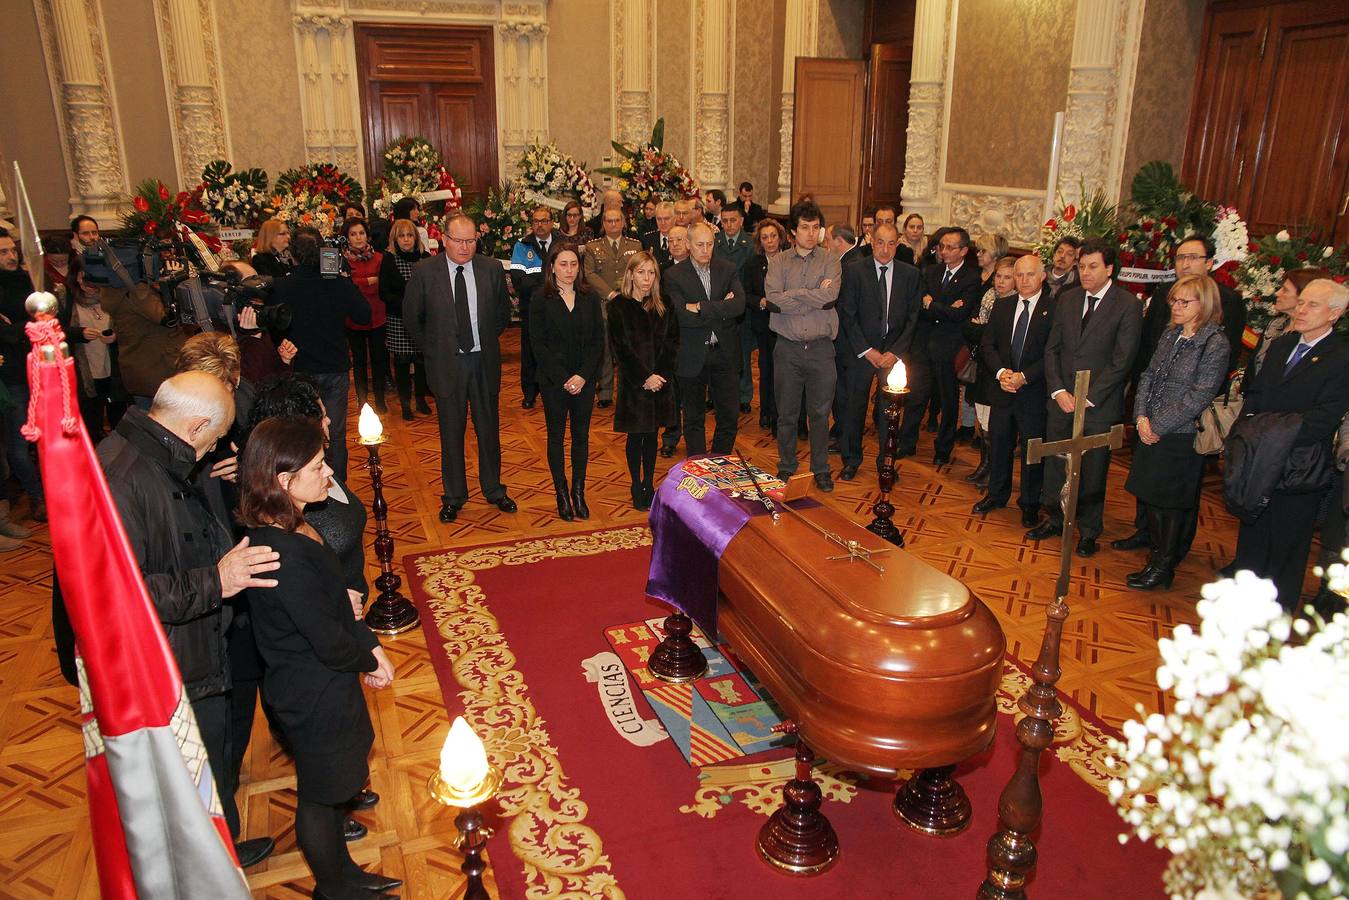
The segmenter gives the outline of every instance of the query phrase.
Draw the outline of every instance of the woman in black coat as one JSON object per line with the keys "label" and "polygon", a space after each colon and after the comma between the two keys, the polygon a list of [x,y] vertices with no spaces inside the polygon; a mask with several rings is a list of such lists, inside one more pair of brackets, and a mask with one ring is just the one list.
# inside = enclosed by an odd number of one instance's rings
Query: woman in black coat
{"label": "woman in black coat", "polygon": [[769,259],[788,247],[786,229],[775,219],[767,218],[760,221],[754,229],[753,244],[755,253],[745,264],[743,275],[747,309],[758,352],[760,411],[759,427],[770,430],[776,430],[777,414],[774,390],[773,356],[777,335],[769,328],[770,312],[765,297],[765,280]]}
{"label": "woman in black coat", "polygon": [[379,292],[386,308],[386,346],[393,359],[394,377],[404,420],[413,420],[413,384],[415,379],[417,412],[429,415],[431,411],[427,399],[429,392],[423,357],[408,336],[402,317],[402,302],[408,280],[416,264],[430,255],[423,247],[414,223],[406,218],[392,222],[387,251],[383,255],[379,279]]}
{"label": "woman in black coat", "polygon": [[[618,384],[614,429],[627,434],[626,453],[631,482],[631,492],[634,509],[648,511],[654,492],[654,471],[659,429],[677,421],[674,376],[680,331],[673,312],[660,298],[658,266],[651,252],[643,251],[631,256],[625,268],[620,295],[610,303],[608,323],[611,346],[618,369]],[[746,267],[755,265],[752,257]]]}
{"label": "woman in black coat", "polygon": [[[566,521],[590,517],[584,494],[588,453],[588,438],[596,385],[604,348],[604,320],[599,298],[581,276],[581,264],[576,248],[560,242],[549,251],[541,300],[537,296],[530,304],[530,340],[536,360],[537,378],[544,404],[547,433],[547,456],[554,483],[559,516]],[[568,491],[564,454],[565,430],[570,419],[572,480]]]}
{"label": "woman in black coat", "polygon": [[253,252],[250,263],[258,273],[276,279],[288,276],[296,265],[290,250],[291,232],[288,223],[278,219],[270,219],[262,223],[255,237]]}
{"label": "woman in black coat", "polygon": [[1134,409],[1137,439],[1126,487],[1146,508],[1151,551],[1146,567],[1125,577],[1128,587],[1140,590],[1170,587],[1180,555],[1183,525],[1197,504],[1205,459],[1194,450],[1195,419],[1211,403],[1226,377],[1229,345],[1221,326],[1221,301],[1216,283],[1206,275],[1181,277],[1166,296],[1171,309],[1171,324],[1161,337],[1136,390]]}
{"label": "woman in black coat", "polygon": [[240,517],[251,542],[273,547],[281,556],[275,587],[251,589],[250,606],[258,649],[267,664],[263,692],[291,749],[297,776],[296,839],[315,879],[315,897],[361,900],[402,882],[361,870],[350,857],[343,835],[345,805],[366,784],[373,730],[359,681],[379,690],[393,682],[394,670],[373,632],[354,616],[340,559],[302,515],[306,505],[327,499],[332,471],[323,458],[325,438],[321,424],[297,416],[264,420],[250,435],[242,462]]}

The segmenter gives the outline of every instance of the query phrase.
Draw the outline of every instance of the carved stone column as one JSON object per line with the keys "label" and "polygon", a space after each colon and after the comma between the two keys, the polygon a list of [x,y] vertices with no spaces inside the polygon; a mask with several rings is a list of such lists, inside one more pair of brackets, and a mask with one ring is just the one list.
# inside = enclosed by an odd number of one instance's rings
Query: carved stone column
{"label": "carved stone column", "polygon": [[817,52],[819,0],[787,0],[783,58],[782,91],[780,102],[780,160],[778,176],[778,196],[769,209],[776,213],[786,213],[791,203],[796,58],[801,56],[810,57]]}
{"label": "carved stone column", "polygon": [[696,94],[692,170],[703,189],[724,188],[731,186],[732,149],[729,138],[732,125],[730,99],[734,74],[735,47],[734,42],[735,0],[697,0],[693,20],[692,59]]}
{"label": "carved stone column", "polygon": [[652,51],[655,45],[655,0],[611,0],[613,85],[615,89],[614,128],[619,142],[640,143],[649,139],[655,120],[655,55]]}
{"label": "carved stone column", "polygon": [[545,39],[549,27],[540,21],[506,20],[498,23],[502,91],[499,112],[501,117],[502,167],[507,177],[515,174],[517,162],[529,141],[547,139],[547,124]]}
{"label": "carved stone column", "polygon": [[904,213],[916,212],[928,220],[936,219],[940,211],[940,189],[944,148],[942,144],[946,96],[945,87],[950,9],[950,0],[917,0],[906,146],[905,174],[902,191]]}
{"label": "carved stone column", "polygon": [[1078,0],[1075,23],[1058,190],[1066,202],[1079,203],[1083,186],[1089,194],[1099,185],[1113,201],[1118,197],[1140,35],[1143,0]]}
{"label": "carved stone column", "polygon": [[312,162],[332,162],[362,181],[364,175],[356,125],[359,103],[352,74],[354,66],[354,45],[350,38],[351,20],[345,17],[306,13],[293,16],[302,85],[302,112],[307,161]]}
{"label": "carved stone column", "polygon": [[228,159],[230,152],[225,120],[219,101],[223,95],[218,65],[219,56],[211,3],[206,0],[155,0],[166,82],[172,106],[171,124],[181,189],[190,190],[199,182],[203,168],[214,159]]}
{"label": "carved stone column", "polygon": [[97,0],[37,0],[37,11],[51,83],[58,94],[58,121],[64,144],[66,166],[72,189],[70,204],[72,214],[89,214],[108,223],[117,217],[129,190],[119,127],[113,106],[113,98],[104,45],[104,30]]}

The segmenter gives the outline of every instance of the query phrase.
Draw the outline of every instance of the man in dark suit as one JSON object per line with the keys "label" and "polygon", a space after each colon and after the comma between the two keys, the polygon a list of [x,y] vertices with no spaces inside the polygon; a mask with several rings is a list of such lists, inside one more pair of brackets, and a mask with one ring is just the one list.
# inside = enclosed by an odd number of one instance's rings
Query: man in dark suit
{"label": "man in dark suit", "polygon": [[[917,268],[895,261],[899,231],[891,224],[878,226],[873,230],[871,258],[858,260],[844,269],[838,304],[840,335],[838,343],[843,349],[846,361],[841,447],[843,465],[840,478],[845,481],[853,481],[862,462],[862,439],[867,406],[873,394],[873,383],[878,379],[883,382],[892,367],[902,358],[908,357],[921,306],[921,279]],[[878,434],[883,434],[883,402],[877,399],[875,421]]]}
{"label": "man in dark suit", "polygon": [[[1140,345],[1130,377],[1130,388],[1136,388],[1139,379],[1151,360],[1160,339],[1171,320],[1171,309],[1167,297],[1177,281],[1169,280],[1154,286],[1145,314]],[[1223,331],[1229,342],[1228,374],[1235,372],[1246,322],[1246,306],[1244,300],[1232,289],[1218,282],[1223,319]],[[1174,270],[1177,278],[1212,274],[1214,246],[1210,239],[1191,234],[1177,245],[1174,257]],[[1119,550],[1145,549],[1151,546],[1145,505],[1141,501],[1137,503],[1134,534],[1111,542],[1112,548]],[[1196,534],[1199,508],[1197,502],[1187,513],[1182,525],[1177,563],[1185,558]],[[1196,485],[1196,490],[1202,492],[1202,478]]]}
{"label": "man in dark suit", "polygon": [[753,193],[754,189],[752,183],[748,181],[742,181],[738,187],[738,199],[734,202],[742,211],[744,219],[744,229],[752,233],[759,222],[767,216],[764,208],[753,200]]}
{"label": "man in dark suit", "polygon": [[485,499],[503,512],[512,513],[518,508],[500,479],[499,395],[501,367],[499,337],[509,322],[510,308],[503,269],[497,261],[476,254],[477,229],[473,220],[461,212],[446,225],[445,255],[428,258],[417,265],[409,279],[404,300],[404,323],[415,346],[425,354],[429,385],[436,398],[440,436],[443,496],[439,517],[445,524],[454,521],[468,497],[464,450],[466,420],[471,413],[477,438],[479,481]]}
{"label": "man in dark suit", "polygon": [[674,204],[670,201],[662,201],[655,207],[654,218],[656,228],[644,233],[641,238],[642,248],[652,253],[661,272],[674,264],[669,249],[669,232],[674,223]]}
{"label": "man in dark suit", "polygon": [[950,463],[959,411],[959,388],[954,365],[957,353],[964,344],[962,325],[977,311],[980,300],[981,275],[978,266],[966,263],[972,241],[964,228],[951,228],[941,237],[937,252],[943,262],[924,269],[923,309],[920,313],[911,351],[910,393],[899,438],[899,456],[906,456],[915,453],[919,426],[930,399],[935,396],[940,408],[939,428],[935,443],[934,464],[940,466]]}
{"label": "man in dark suit", "polygon": [[521,366],[522,408],[529,409],[534,408],[539,390],[536,374],[536,364],[529,333],[530,304],[534,296],[542,287],[544,279],[544,264],[553,241],[552,234],[554,224],[551,211],[547,206],[535,206],[531,213],[531,232],[518,242],[513,249],[509,275],[519,301],[521,336]]}
{"label": "man in dark suit", "polygon": [[680,342],[676,365],[683,416],[686,451],[691,456],[708,451],[705,429],[706,407],[709,391],[715,414],[715,425],[711,449],[716,454],[732,453],[738,428],[737,389],[740,371],[739,327],[736,320],[745,312],[745,296],[735,265],[728,260],[714,257],[715,229],[703,221],[690,226],[690,257],[667,271],[662,278],[662,290],[680,325]]}
{"label": "man in dark suit", "polygon": [[1017,295],[995,301],[984,330],[979,351],[985,367],[997,377],[999,388],[990,398],[989,435],[989,477],[986,495],[973,506],[972,512],[982,515],[1007,505],[1011,495],[1013,456],[1018,447],[1021,452],[1020,506],[1023,527],[1037,524],[1043,483],[1043,463],[1028,464],[1024,450],[1029,439],[1044,438],[1047,414],[1044,352],[1053,321],[1054,301],[1044,288],[1046,272],[1042,259],[1033,253],[1019,257],[1013,269]]}
{"label": "man in dark suit", "polygon": [[[1298,333],[1287,333],[1271,344],[1263,365],[1246,385],[1242,415],[1260,413],[1300,413],[1301,423],[1293,443],[1293,455],[1310,446],[1323,444],[1327,461],[1331,458],[1331,442],[1340,422],[1349,409],[1349,348],[1333,328],[1349,302],[1349,288],[1325,278],[1309,282],[1299,297],[1291,327]],[[1297,609],[1319,507],[1329,482],[1319,490],[1288,491],[1274,490],[1267,507],[1253,524],[1240,524],[1234,569],[1248,569],[1275,582],[1280,604],[1290,611]]]}
{"label": "man in dark suit", "polygon": [[[1122,420],[1126,381],[1139,342],[1142,324],[1141,304],[1135,296],[1112,282],[1116,259],[1116,247],[1098,238],[1083,243],[1077,264],[1080,284],[1057,294],[1051,332],[1044,355],[1045,376],[1048,390],[1046,440],[1053,441],[1071,437],[1074,408],[1073,391],[1076,371],[1087,370],[1092,374],[1084,422],[1087,435],[1104,432]],[[1098,551],[1097,539],[1103,529],[1103,510],[1110,455],[1110,448],[1100,447],[1083,454],[1077,506],[1078,555],[1088,557]],[[1042,500],[1049,518],[1025,534],[1028,540],[1042,540],[1062,533],[1063,515],[1059,499],[1066,475],[1063,459],[1055,457],[1047,460]]]}

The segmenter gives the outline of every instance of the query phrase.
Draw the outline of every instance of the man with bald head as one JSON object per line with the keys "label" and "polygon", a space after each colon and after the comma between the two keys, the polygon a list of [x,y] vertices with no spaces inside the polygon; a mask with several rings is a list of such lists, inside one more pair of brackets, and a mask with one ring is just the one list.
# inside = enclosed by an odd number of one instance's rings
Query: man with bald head
{"label": "man with bald head", "polygon": [[1021,474],[1019,501],[1023,526],[1029,527],[1037,523],[1043,482],[1043,463],[1028,463],[1025,453],[1027,441],[1045,436],[1047,409],[1044,352],[1053,321],[1054,297],[1044,288],[1047,272],[1041,258],[1033,253],[1020,257],[1013,266],[1016,295],[995,301],[979,349],[983,363],[998,379],[998,389],[990,398],[989,439],[989,481],[986,495],[974,504],[973,512],[982,515],[1005,506],[1010,501],[1013,453],[1020,448]]}
{"label": "man with bald head", "polygon": [[[167,378],[155,393],[149,413],[133,406],[95,450],[133,553],[175,659],[196,718],[231,833],[237,838],[240,824],[230,782],[230,674],[225,633],[233,614],[230,601],[249,587],[275,587],[276,581],[265,574],[279,568],[278,554],[264,546],[250,546],[247,537],[232,547],[230,526],[213,514],[194,478],[201,461],[231,426],[235,413],[232,387],[206,372],[190,371]],[[241,863],[248,867],[262,860],[275,844],[265,836],[236,845]]]}

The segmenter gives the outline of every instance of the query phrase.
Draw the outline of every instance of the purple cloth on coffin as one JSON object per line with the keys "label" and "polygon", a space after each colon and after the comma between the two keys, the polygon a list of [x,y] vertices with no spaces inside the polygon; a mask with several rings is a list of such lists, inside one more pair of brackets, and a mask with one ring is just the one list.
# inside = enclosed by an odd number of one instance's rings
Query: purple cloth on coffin
{"label": "purple cloth on coffin", "polygon": [[649,516],[653,545],[646,595],[670,605],[689,616],[710,638],[715,639],[720,557],[733,538],[753,515],[753,507],[729,496],[693,475],[685,474],[682,462],[672,467],[656,492]]}

